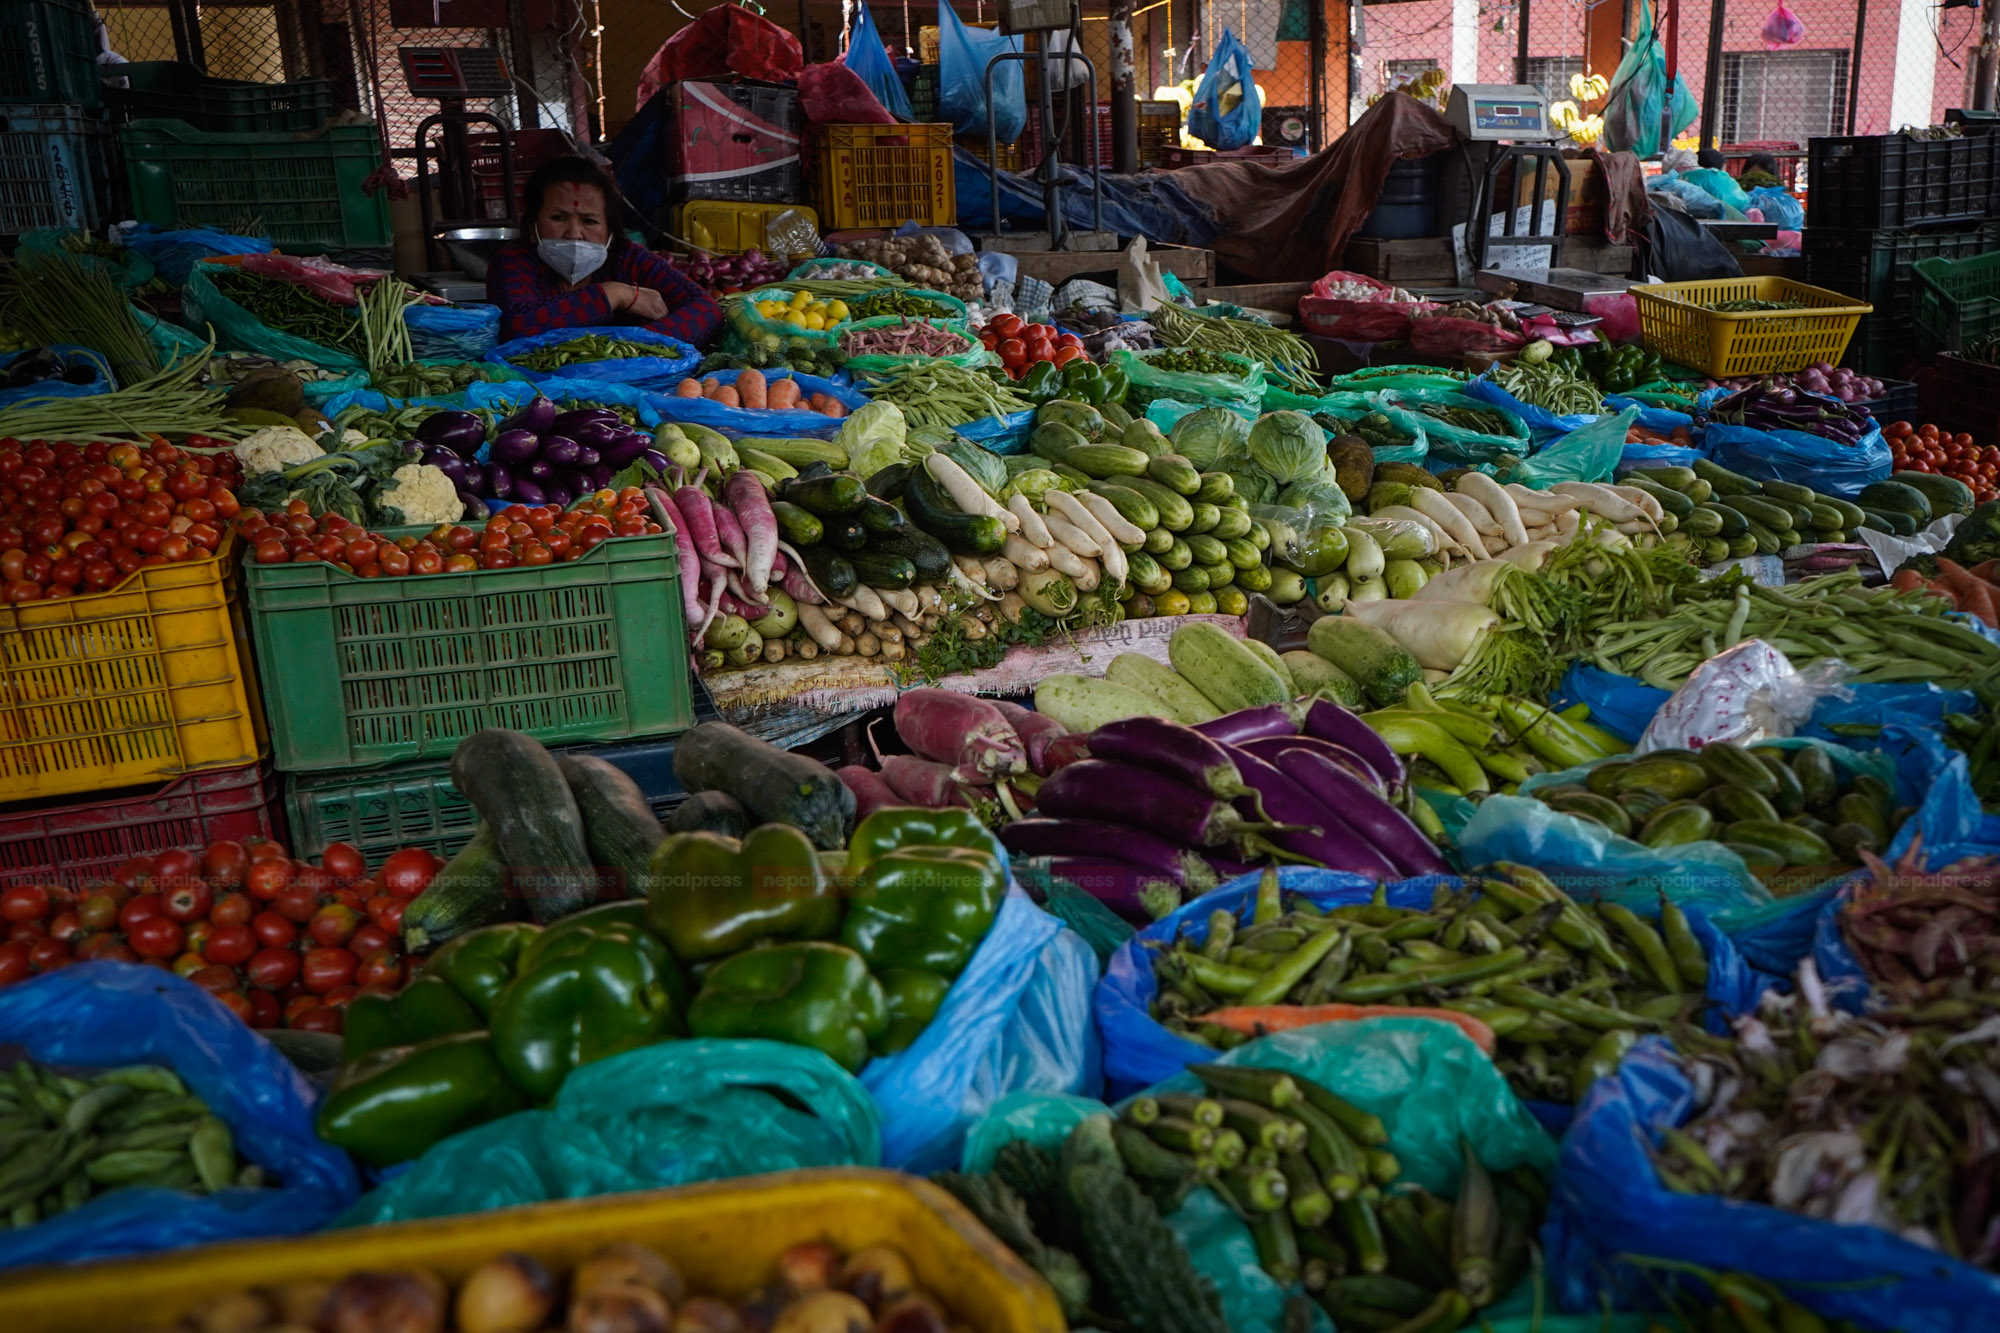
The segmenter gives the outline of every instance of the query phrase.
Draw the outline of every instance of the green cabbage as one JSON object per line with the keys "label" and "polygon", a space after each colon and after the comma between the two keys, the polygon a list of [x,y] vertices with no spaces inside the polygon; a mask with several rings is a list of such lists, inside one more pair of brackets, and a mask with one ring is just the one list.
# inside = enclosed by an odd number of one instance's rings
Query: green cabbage
{"label": "green cabbage", "polygon": [[1280,506],[1298,509],[1310,509],[1318,520],[1338,520],[1350,517],[1352,510],[1348,498],[1331,477],[1327,476],[1296,481],[1286,486],[1279,492],[1275,503]]}
{"label": "green cabbage", "polygon": [[1204,407],[1181,418],[1173,427],[1169,438],[1175,452],[1186,458],[1199,469],[1210,469],[1221,458],[1242,451],[1250,430],[1249,422],[1233,411],[1218,407]]}
{"label": "green cabbage", "polygon": [[896,404],[877,399],[858,409],[845,419],[833,441],[847,451],[850,472],[865,479],[886,467],[901,460],[906,437],[905,418]]}
{"label": "green cabbage", "polygon": [[1047,468],[1038,467],[1024,470],[1014,474],[996,494],[1003,502],[1018,494],[1026,496],[1029,500],[1038,500],[1050,490],[1070,490],[1075,489],[1058,474]]}
{"label": "green cabbage", "polygon": [[1293,410],[1282,410],[1264,415],[1251,427],[1246,444],[1248,454],[1257,465],[1281,485],[1316,476],[1325,464],[1327,439],[1323,430],[1306,414]]}
{"label": "green cabbage", "polygon": [[1246,455],[1238,453],[1219,459],[1214,469],[1229,474],[1235,485],[1235,492],[1251,504],[1264,504],[1273,502],[1280,487]]}

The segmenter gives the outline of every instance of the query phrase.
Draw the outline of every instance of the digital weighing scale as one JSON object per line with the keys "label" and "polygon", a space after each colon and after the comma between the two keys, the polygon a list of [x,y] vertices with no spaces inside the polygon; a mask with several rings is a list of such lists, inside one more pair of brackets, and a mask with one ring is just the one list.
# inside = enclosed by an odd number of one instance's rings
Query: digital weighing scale
{"label": "digital weighing scale", "polygon": [[[472,167],[473,153],[468,129],[475,125],[491,130],[498,152],[503,198],[512,202],[516,197],[512,131],[495,115],[466,110],[467,100],[502,97],[512,93],[512,81],[496,50],[491,47],[408,47],[397,49],[411,96],[439,101],[439,111],[420,122],[414,136],[422,227],[430,263],[441,265],[451,256],[443,241],[443,233],[463,233],[472,228],[494,229],[496,220],[484,216]],[[438,216],[433,216],[431,191],[423,186],[435,180]],[[438,132],[438,149],[433,159],[430,148],[433,131]]]}

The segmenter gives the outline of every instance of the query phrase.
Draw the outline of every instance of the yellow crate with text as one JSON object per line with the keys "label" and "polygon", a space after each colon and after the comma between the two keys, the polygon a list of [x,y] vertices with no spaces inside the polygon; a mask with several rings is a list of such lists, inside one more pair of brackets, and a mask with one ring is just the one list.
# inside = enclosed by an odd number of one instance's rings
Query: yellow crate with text
{"label": "yellow crate with text", "polygon": [[955,221],[956,205],[952,152],[952,125],[941,124],[835,125],[820,126],[819,172],[816,187],[820,214],[830,230],[900,226],[906,220],[921,226],[949,226]]}
{"label": "yellow crate with text", "polygon": [[798,203],[755,203],[713,200],[691,200],[676,206],[672,219],[672,234],[700,249],[723,254],[736,254],[753,248],[775,254],[768,237],[770,224],[780,215],[789,211],[800,213],[818,230],[818,216],[813,209]]}
{"label": "yellow crate with text", "polygon": [[[997,145],[997,165],[1002,171],[1019,172],[1023,168],[1025,156],[1023,145],[1018,141],[1010,143],[1003,141]],[[983,132],[958,137],[955,141],[956,145],[984,163],[987,159],[987,137]]]}
{"label": "yellow crate with text", "polygon": [[[1799,370],[1817,361],[1838,363],[1862,318],[1873,312],[1872,304],[1785,277],[1763,276],[1643,285],[1630,288],[1640,316],[1643,346],[1665,360],[1723,378]],[[1747,301],[1787,302],[1803,308],[1761,311],[1719,311],[1716,305]]]}
{"label": "yellow crate with text", "polygon": [[232,534],[210,558],[137,569],[118,586],[102,592],[0,607],[0,804],[158,783],[197,770],[247,765],[257,761],[264,745],[263,724],[243,637],[236,540]]}
{"label": "yellow crate with text", "polygon": [[894,1246],[910,1260],[917,1282],[947,1305],[953,1319],[980,1333],[1062,1333],[1066,1326],[1048,1286],[939,1188],[917,1178],[881,1170],[840,1168],[784,1172],[674,1189],[621,1194],[283,1239],[208,1246],[128,1260],[49,1267],[0,1275],[0,1327],[17,1333],[107,1333],[169,1325],[200,1303],[225,1292],[302,1281],[330,1281],[357,1270],[425,1266],[454,1283],[502,1251],[526,1252],[560,1275],[606,1243],[627,1240],[654,1247],[679,1269],[691,1292],[734,1298],[749,1295],[771,1279],[780,1252],[798,1243],[825,1240],[846,1254],[874,1244]]}

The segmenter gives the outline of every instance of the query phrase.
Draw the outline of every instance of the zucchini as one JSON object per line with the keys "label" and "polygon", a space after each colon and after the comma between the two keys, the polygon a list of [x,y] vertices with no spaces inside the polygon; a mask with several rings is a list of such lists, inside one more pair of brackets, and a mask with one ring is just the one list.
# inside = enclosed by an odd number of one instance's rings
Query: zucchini
{"label": "zucchini", "polygon": [[870,587],[897,590],[909,588],[917,581],[917,573],[913,562],[898,554],[876,550],[863,550],[850,555],[848,559],[859,580]]}
{"label": "zucchini", "polygon": [[508,866],[500,855],[492,827],[482,821],[470,841],[443,866],[422,893],[408,903],[400,923],[406,949],[413,954],[422,953],[470,931],[505,919],[509,915]]}
{"label": "zucchini", "polygon": [[1090,490],[1110,503],[1126,521],[1143,530],[1152,530],[1161,527],[1159,511],[1150,501],[1133,489],[1115,483],[1092,480],[1089,485]]}
{"label": "zucchini", "polygon": [[831,599],[849,596],[858,584],[858,578],[852,564],[842,555],[826,546],[810,546],[797,549],[807,574],[816,588]]}
{"label": "zucchini", "polygon": [[624,771],[596,755],[559,755],[557,764],[581,813],[586,844],[599,869],[616,876],[616,882],[629,896],[642,897],[648,893],[650,857],[666,835],[639,785]]}
{"label": "zucchini", "polygon": [[1034,689],[1034,710],[1045,714],[1069,730],[1086,732],[1113,721],[1138,716],[1167,717],[1169,711],[1155,696],[1105,678],[1089,678],[1064,672],[1042,678]]}
{"label": "zucchini", "polygon": [[808,479],[802,476],[780,483],[778,497],[823,517],[834,517],[851,514],[860,509],[868,498],[868,491],[861,479],[847,474],[835,474],[830,476]]}
{"label": "zucchini", "polygon": [[[1214,624],[1199,622],[1178,627],[1168,641],[1169,660],[1174,668],[1224,713],[1287,701],[1288,695],[1284,681],[1255,652]],[[1177,576],[1176,587],[1183,587]]]}
{"label": "zucchini", "polygon": [[534,871],[524,892],[534,917],[543,924],[582,909],[593,899],[592,864],[577,804],[555,760],[539,742],[518,732],[488,728],[462,740],[449,763],[453,783],[492,829],[498,850],[507,865]]}
{"label": "zucchini", "polygon": [[884,467],[866,479],[866,488],[870,496],[890,501],[898,500],[902,495],[912,468],[910,463],[897,462]]}
{"label": "zucchini", "polygon": [[1157,700],[1171,720],[1193,725],[1220,717],[1221,712],[1202,692],[1175,671],[1147,656],[1136,653],[1120,653],[1106,667],[1105,679],[1138,691]]}
{"label": "zucchini", "polygon": [[825,542],[842,553],[849,554],[861,551],[868,544],[869,532],[857,516],[848,516],[830,519],[827,524]]}
{"label": "zucchini", "polygon": [[748,813],[739,801],[725,792],[698,792],[677,805],[665,822],[664,828],[667,833],[709,831],[740,839],[750,828]]}
{"label": "zucchini", "polygon": [[869,549],[876,554],[900,556],[912,564],[918,583],[939,583],[948,579],[951,571],[951,554],[941,542],[912,525],[907,525],[900,533],[890,536],[878,536],[871,541]]}
{"label": "zucchini", "polygon": [[1308,648],[1352,677],[1379,708],[1402,703],[1410,686],[1421,682],[1423,673],[1415,658],[1383,629],[1345,616],[1324,616],[1312,624],[1308,634]]}
{"label": "zucchini", "polygon": [[1359,684],[1329,661],[1307,650],[1295,649],[1279,655],[1290,674],[1298,694],[1310,697],[1326,697],[1350,709],[1365,707]]}
{"label": "zucchini", "polygon": [[735,797],[761,823],[786,823],[802,829],[819,850],[844,848],[853,825],[856,807],[853,793],[822,763],[781,749],[722,722],[704,722],[685,733],[674,747],[674,774],[688,792],[722,791]]}
{"label": "zucchini", "polygon": [[1152,504],[1158,515],[1158,524],[1176,532],[1185,531],[1192,526],[1194,519],[1193,507],[1187,499],[1165,486],[1146,477],[1122,477],[1119,484],[1139,494]]}
{"label": "zucchini", "polygon": [[878,536],[896,536],[908,530],[909,524],[903,512],[893,504],[871,495],[866,499],[860,512],[861,523],[870,534]]}
{"label": "zucchini", "polygon": [[797,548],[819,544],[824,535],[824,523],[819,517],[796,505],[784,500],[774,500],[770,506],[785,541]]}
{"label": "zucchini", "polygon": [[916,469],[907,482],[904,501],[911,520],[918,528],[936,538],[955,554],[983,556],[997,554],[1005,543],[1007,531],[1001,519],[988,515],[967,515],[956,509],[936,482],[923,469]]}

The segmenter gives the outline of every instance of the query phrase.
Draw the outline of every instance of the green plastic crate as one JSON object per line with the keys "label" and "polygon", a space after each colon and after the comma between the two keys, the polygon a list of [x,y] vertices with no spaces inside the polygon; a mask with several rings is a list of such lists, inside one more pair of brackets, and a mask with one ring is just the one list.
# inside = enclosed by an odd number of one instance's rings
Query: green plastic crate
{"label": "green plastic crate", "polygon": [[0,103],[71,104],[72,108],[96,109],[102,102],[95,12],[89,0],[0,0],[0,77]]}
{"label": "green plastic crate", "polygon": [[315,130],[333,114],[331,80],[323,79],[268,83],[211,77],[195,66],[169,60],[126,63],[110,72],[125,84],[105,87],[105,100],[122,119],[163,119],[181,121],[199,130],[236,133]]}
{"label": "green plastic crate", "polygon": [[1929,350],[1959,351],[2000,332],[2000,252],[1959,260],[1928,259],[1916,264],[1915,321],[1920,341]]}
{"label": "green plastic crate", "polygon": [[134,218],[168,228],[207,227],[267,235],[280,250],[301,254],[353,247],[387,246],[393,241],[385,194],[365,194],[361,185],[382,163],[375,124],[330,126],[312,133],[220,133],[198,130],[180,121],[144,119],[130,122],[121,131]]}
{"label": "green plastic crate", "polygon": [[607,540],[579,560],[545,566],[362,580],[325,563],[245,564],[245,580],[260,680],[278,766],[287,773],[344,770],[422,759],[448,759],[463,738],[488,727],[519,731],[548,744],[610,741],[675,734],[691,725],[690,669],[673,538],[660,534]]}

